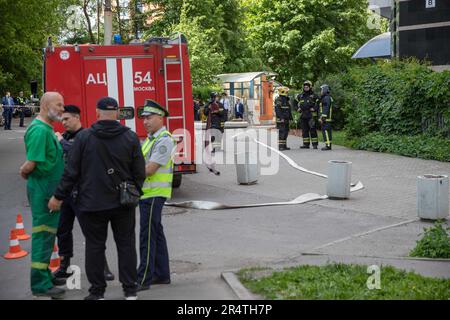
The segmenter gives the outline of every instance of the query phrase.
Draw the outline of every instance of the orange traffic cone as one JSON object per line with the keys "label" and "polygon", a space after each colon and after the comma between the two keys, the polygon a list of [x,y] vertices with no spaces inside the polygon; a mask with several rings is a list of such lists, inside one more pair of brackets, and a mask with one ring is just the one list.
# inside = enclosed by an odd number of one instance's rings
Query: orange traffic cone
{"label": "orange traffic cone", "polygon": [[31,236],[27,234],[26,234],[23,222],[22,214],[21,216],[20,212],[17,216],[16,223],[15,231],[18,239],[21,240],[27,240],[31,238]]}
{"label": "orange traffic cone", "polygon": [[55,272],[60,266],[60,258],[58,252],[58,248],[56,244],[54,244],[54,249],[52,254],[51,257],[49,268],[52,272]]}
{"label": "orange traffic cone", "polygon": [[10,245],[9,252],[7,252],[4,256],[5,259],[16,259],[24,257],[29,254],[28,253],[27,251],[21,249],[19,241],[16,234],[15,230],[13,229],[10,234]]}

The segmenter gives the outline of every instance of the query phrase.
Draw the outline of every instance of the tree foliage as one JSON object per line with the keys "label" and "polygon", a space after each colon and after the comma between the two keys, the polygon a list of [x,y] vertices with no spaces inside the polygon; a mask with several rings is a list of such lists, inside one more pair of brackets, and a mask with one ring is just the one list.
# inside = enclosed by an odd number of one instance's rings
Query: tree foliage
{"label": "tree foliage", "polygon": [[59,1],[55,0],[40,1],[38,0],[16,1],[8,0],[0,0],[0,15],[2,20],[0,26],[0,73],[0,89],[2,93],[6,90],[10,90],[13,95],[16,95],[18,91],[23,90],[29,93],[29,80],[41,79],[41,50],[44,46],[48,36],[55,35],[59,33],[62,17],[60,16]]}
{"label": "tree foliage", "polygon": [[246,14],[244,21],[248,35],[248,41],[269,68],[280,74],[279,80],[288,85],[298,87],[306,79],[316,80],[319,76],[340,71],[352,64],[351,56],[362,44],[381,31],[371,30],[367,27],[368,14],[366,1],[356,0],[345,0],[339,1],[329,0],[243,0],[243,4]]}

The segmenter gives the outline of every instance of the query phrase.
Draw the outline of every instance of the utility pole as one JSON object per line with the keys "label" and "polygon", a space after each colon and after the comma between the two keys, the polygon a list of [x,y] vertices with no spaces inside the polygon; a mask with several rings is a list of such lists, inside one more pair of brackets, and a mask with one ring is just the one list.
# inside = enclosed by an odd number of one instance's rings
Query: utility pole
{"label": "utility pole", "polygon": [[104,19],[104,45],[111,45],[112,41],[112,22],[113,16],[112,9],[111,0],[105,0]]}
{"label": "utility pole", "polygon": [[100,14],[102,7],[100,0],[97,0],[97,44],[100,44]]}

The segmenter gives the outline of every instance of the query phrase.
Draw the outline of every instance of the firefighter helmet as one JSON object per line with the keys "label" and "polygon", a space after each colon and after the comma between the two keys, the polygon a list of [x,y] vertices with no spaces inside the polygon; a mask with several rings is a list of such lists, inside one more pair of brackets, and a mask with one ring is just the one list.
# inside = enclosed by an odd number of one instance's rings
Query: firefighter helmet
{"label": "firefighter helmet", "polygon": [[311,89],[312,87],[312,82],[308,80],[307,80],[303,83],[304,87],[306,85],[310,87]]}
{"label": "firefighter helmet", "polygon": [[325,84],[324,84],[319,88],[321,88],[321,92],[322,94],[326,94],[330,93],[330,89],[329,85]]}
{"label": "firefighter helmet", "polygon": [[279,95],[282,96],[287,96],[288,94],[289,88],[287,87],[279,87],[278,90]]}

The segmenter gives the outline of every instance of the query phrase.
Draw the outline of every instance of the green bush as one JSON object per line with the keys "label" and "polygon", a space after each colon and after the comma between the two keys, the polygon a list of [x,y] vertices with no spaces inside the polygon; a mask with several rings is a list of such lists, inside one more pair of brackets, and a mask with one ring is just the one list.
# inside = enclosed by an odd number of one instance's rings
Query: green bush
{"label": "green bush", "polygon": [[204,101],[205,102],[209,100],[210,98],[210,94],[213,92],[217,92],[222,93],[224,89],[219,86],[194,86],[192,89],[194,98],[200,99]]}
{"label": "green bush", "polygon": [[416,246],[410,253],[411,258],[412,257],[443,258],[450,258],[450,227],[444,228],[443,221],[437,221],[433,227],[428,228],[424,228],[424,233],[422,238],[416,242]]}
{"label": "green bush", "polygon": [[[430,70],[427,66],[414,61],[404,62],[393,61],[392,63],[383,63],[359,69],[354,69],[351,78],[355,85],[353,89],[354,99],[353,107],[346,109],[348,117],[347,131],[353,136],[359,136],[376,131],[390,134],[413,135],[424,134],[435,135],[440,134],[444,135],[448,133],[450,121],[449,103],[450,99],[450,72],[437,73]],[[445,125],[439,124],[436,120],[440,115],[444,121]]]}
{"label": "green bush", "polygon": [[338,106],[336,117],[336,128],[343,124],[350,137],[361,137],[373,132],[381,132],[385,134],[412,135],[426,134],[430,136],[437,136],[446,137],[450,136],[450,71],[438,73],[431,71],[427,65],[413,60],[403,61],[394,61],[388,62],[381,62],[367,66],[351,68],[347,73],[331,75],[317,81],[317,86],[323,83],[330,84],[332,91],[332,95]]}
{"label": "green bush", "polygon": [[392,134],[388,135],[377,132],[370,133],[361,138],[357,138],[352,145],[352,147],[363,150],[391,153],[397,154],[410,157],[418,157],[420,158],[434,160],[450,162],[450,145],[443,137],[430,137],[426,135],[409,136],[405,135],[396,135]]}

